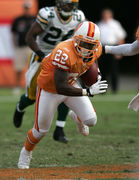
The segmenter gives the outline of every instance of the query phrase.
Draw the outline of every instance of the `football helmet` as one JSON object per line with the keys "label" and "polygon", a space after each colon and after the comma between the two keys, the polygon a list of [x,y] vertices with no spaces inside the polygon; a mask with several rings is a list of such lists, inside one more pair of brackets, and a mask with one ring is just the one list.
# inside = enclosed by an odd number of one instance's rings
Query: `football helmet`
{"label": "football helmet", "polygon": [[75,48],[77,54],[83,58],[89,59],[87,61],[87,62],[91,60],[91,59],[95,54],[100,43],[100,31],[97,25],[94,23],[90,21],[85,21],[80,24],[79,24],[75,30],[73,37],[73,41]]}
{"label": "football helmet", "polygon": [[56,0],[56,6],[58,11],[61,16],[62,14],[62,16],[67,18],[72,15],[72,13],[76,8],[77,10],[79,0]]}

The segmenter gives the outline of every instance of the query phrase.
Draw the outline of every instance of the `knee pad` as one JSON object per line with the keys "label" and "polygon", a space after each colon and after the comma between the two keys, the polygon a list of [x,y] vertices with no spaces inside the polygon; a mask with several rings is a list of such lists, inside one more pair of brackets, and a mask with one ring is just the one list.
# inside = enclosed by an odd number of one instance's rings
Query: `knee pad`
{"label": "knee pad", "polygon": [[39,133],[34,127],[32,130],[33,135],[36,139],[40,139],[45,136],[48,131],[40,130],[39,129]]}
{"label": "knee pad", "polygon": [[97,122],[97,116],[96,116],[92,118],[84,121],[84,124],[88,126],[95,126]]}

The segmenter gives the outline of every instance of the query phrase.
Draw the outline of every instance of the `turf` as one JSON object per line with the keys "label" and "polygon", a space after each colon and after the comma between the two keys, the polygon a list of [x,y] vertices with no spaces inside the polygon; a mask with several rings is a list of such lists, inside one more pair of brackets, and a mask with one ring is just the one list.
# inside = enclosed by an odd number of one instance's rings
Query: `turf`
{"label": "turf", "polygon": [[[130,99],[136,95],[137,91],[122,91],[115,95],[108,93],[104,95],[98,95],[91,99],[92,102],[96,110],[98,118],[97,126],[90,128],[90,132],[89,136],[85,137],[78,133],[74,121],[67,117],[67,122],[64,130],[69,141],[68,144],[64,144],[54,141],[52,137],[55,126],[56,116],[55,117],[50,131],[36,147],[33,153],[33,158],[31,162],[31,167],[65,166],[91,165],[104,164],[118,164],[139,163],[139,112],[135,112],[132,110],[128,110],[127,106]],[[23,123],[21,128],[16,129],[13,125],[13,115],[17,101],[18,101],[19,97],[12,95],[12,91],[9,89],[0,89],[0,168],[16,168],[19,156],[20,151],[24,143],[26,136],[27,131],[32,128],[34,120],[34,105],[28,108],[25,114]]]}

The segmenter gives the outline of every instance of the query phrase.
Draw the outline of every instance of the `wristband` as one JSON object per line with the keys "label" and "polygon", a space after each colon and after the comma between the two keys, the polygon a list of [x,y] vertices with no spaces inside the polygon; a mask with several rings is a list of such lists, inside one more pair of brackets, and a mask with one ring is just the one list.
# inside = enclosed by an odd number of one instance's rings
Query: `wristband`
{"label": "wristband", "polygon": [[87,96],[87,89],[82,89],[82,94],[83,96]]}

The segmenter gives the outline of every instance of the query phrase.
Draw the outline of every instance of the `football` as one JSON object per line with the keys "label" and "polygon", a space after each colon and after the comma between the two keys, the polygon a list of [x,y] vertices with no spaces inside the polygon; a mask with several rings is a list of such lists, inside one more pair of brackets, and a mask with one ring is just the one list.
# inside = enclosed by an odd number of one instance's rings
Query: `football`
{"label": "football", "polygon": [[82,75],[80,77],[84,84],[89,87],[95,83],[96,83],[98,74],[98,65],[95,63],[93,63],[89,69]]}

